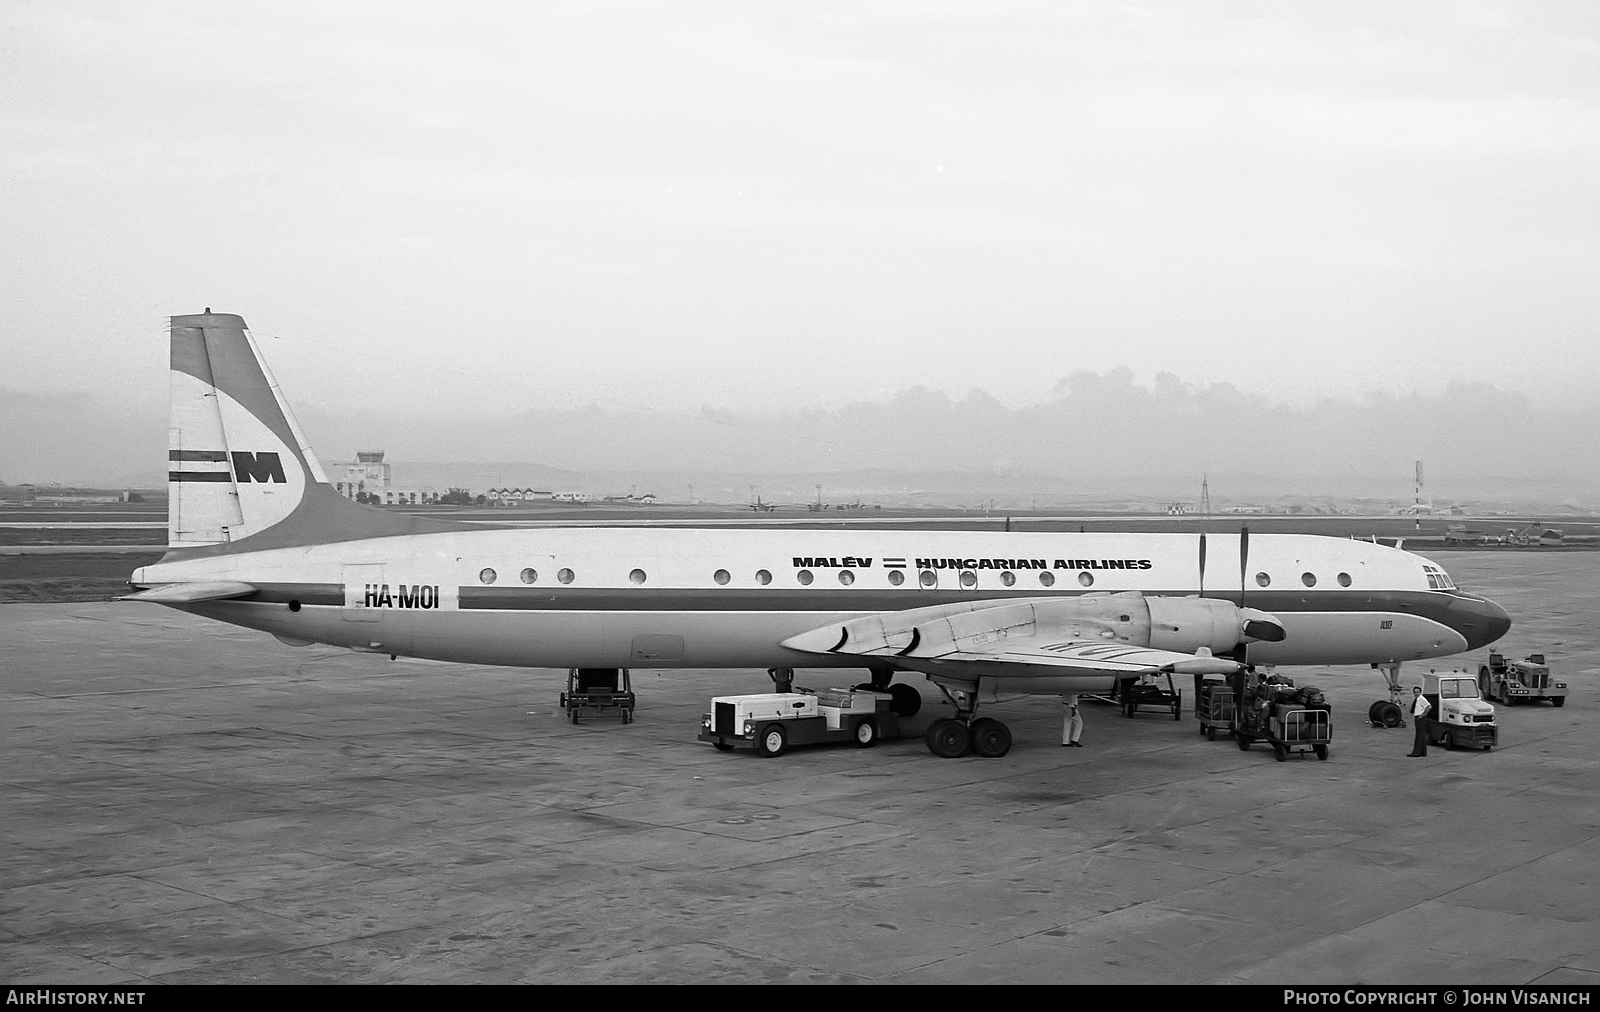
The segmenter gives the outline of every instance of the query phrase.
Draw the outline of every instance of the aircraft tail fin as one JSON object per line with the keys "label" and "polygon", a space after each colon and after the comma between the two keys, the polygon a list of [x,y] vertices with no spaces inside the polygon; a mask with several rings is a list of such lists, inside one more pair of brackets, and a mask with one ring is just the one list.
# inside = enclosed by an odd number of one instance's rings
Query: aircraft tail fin
{"label": "aircraft tail fin", "polygon": [[339,494],[331,485],[260,354],[241,316],[209,312],[171,318],[171,414],[169,432],[169,554],[196,555],[292,546],[457,528],[453,525],[360,505]]}

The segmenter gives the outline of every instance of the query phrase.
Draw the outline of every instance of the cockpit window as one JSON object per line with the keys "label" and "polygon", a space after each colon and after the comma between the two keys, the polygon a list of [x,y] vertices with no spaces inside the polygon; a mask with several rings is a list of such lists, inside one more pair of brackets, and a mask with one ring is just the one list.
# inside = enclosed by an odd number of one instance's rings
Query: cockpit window
{"label": "cockpit window", "polygon": [[1424,564],[1424,571],[1427,578],[1429,589],[1434,590],[1452,590],[1457,589],[1448,575],[1441,569],[1430,564]]}

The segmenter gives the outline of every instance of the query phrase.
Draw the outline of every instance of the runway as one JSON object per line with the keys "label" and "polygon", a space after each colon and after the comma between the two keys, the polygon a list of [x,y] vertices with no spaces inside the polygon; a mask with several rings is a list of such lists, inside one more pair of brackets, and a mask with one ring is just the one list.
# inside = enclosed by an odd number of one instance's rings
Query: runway
{"label": "runway", "polygon": [[[764,690],[761,672],[634,672],[641,702],[635,723],[568,723],[554,710],[565,672],[448,665],[283,645],[267,636],[142,604],[0,604],[0,976],[15,984],[177,982],[817,982],[1600,983],[1600,735],[1595,726],[1600,588],[1589,553],[1451,552],[1447,567],[1462,587],[1497,599],[1516,619],[1505,652],[1544,651],[1574,690],[1566,708],[1502,707],[1500,749],[1405,759],[1412,735],[1357,723],[1380,690],[1377,673],[1355,669],[1283,669],[1328,691],[1336,710],[1332,759],[1275,762],[1269,751],[1202,739],[1186,703],[1182,721],[1088,707],[1084,749],[1059,748],[1060,703],[1037,698],[987,709],[1011,723],[1017,744],[1003,760],[937,760],[916,735],[869,750],[814,748],[770,760],[717,752],[693,740],[710,695]],[[944,710],[933,687],[916,679],[927,703],[913,731]],[[801,685],[840,684],[841,674],[801,672]],[[1432,662],[1477,668],[1478,656]]]}

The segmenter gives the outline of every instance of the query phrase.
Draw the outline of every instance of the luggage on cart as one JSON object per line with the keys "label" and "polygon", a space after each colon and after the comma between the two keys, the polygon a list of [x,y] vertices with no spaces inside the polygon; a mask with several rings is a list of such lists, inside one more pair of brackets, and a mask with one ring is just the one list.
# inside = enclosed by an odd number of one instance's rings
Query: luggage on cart
{"label": "luggage on cart", "polygon": [[1195,675],[1195,712],[1201,734],[1214,741],[1220,726],[1226,734],[1233,734],[1235,715],[1233,690],[1226,681],[1218,678]]}

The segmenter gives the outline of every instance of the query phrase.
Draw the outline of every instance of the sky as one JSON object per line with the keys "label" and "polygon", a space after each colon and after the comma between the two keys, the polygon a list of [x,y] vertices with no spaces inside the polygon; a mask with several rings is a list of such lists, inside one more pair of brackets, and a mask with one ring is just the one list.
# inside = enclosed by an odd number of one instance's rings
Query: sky
{"label": "sky", "polygon": [[1590,411],[1600,396],[1600,8],[1590,3],[450,3],[126,3],[11,0],[0,12],[0,392],[165,412],[166,316],[212,308],[245,316],[294,404],[370,425],[584,410],[781,416],[890,402],[919,386],[961,402],[977,389],[1018,413],[1070,394],[1073,373],[1232,389],[1291,408],[1424,396],[1479,383],[1547,410]]}

